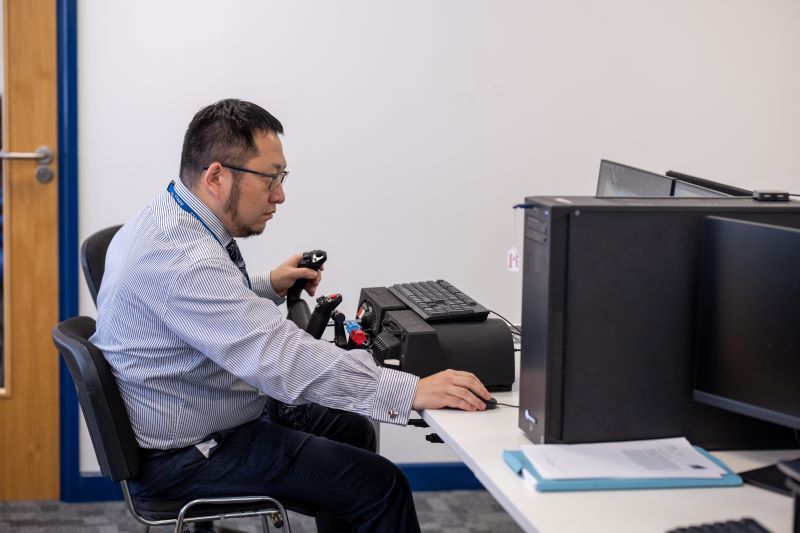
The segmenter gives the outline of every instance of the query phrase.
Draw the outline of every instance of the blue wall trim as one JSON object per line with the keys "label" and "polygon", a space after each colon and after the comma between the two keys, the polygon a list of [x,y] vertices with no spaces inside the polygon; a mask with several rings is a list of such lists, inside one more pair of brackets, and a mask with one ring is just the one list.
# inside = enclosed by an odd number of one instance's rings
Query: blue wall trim
{"label": "blue wall trim", "polygon": [[[59,316],[61,320],[78,314],[78,142],[77,85],[77,0],[57,0],[58,121],[59,215]],[[74,385],[65,364],[60,360],[59,378],[60,392],[60,457],[61,499],[65,501],[93,501],[121,499],[121,492],[117,484],[103,477],[84,477],[80,475],[78,405]]]}
{"label": "blue wall trim", "polygon": [[408,478],[413,491],[435,491],[458,490],[484,490],[483,486],[464,463],[412,463],[398,465]]}

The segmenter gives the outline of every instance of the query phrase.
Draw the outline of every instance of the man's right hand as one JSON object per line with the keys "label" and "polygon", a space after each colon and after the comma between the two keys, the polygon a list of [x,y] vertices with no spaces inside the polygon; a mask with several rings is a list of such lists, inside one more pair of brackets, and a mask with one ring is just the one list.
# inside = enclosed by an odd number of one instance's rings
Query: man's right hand
{"label": "man's right hand", "polygon": [[416,410],[435,409],[448,407],[471,411],[485,410],[484,400],[491,398],[490,393],[473,373],[448,369],[420,380],[411,407]]}
{"label": "man's right hand", "polygon": [[[303,254],[299,253],[291,256],[276,268],[270,272],[270,283],[277,294],[283,297],[286,297],[288,289],[292,287],[294,283],[297,279],[306,278],[308,282],[305,287],[306,292],[313,297],[317,287],[321,281],[322,273],[308,268],[298,268],[298,265],[302,258]],[[324,265],[319,269],[324,271]]]}

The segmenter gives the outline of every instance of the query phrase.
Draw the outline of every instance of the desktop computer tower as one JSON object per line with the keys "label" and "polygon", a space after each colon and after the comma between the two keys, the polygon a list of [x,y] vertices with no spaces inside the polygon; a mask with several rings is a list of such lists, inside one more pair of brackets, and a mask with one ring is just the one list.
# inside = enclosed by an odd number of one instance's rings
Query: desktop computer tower
{"label": "desktop computer tower", "polygon": [[797,446],[792,434],[784,428],[692,401],[693,356],[696,326],[696,306],[703,219],[711,215],[800,228],[800,202],[765,203],[743,198],[663,199],[571,197],[528,197],[525,221],[519,426],[534,443],[576,443],[657,438],[684,435],[696,444],[715,449]]}

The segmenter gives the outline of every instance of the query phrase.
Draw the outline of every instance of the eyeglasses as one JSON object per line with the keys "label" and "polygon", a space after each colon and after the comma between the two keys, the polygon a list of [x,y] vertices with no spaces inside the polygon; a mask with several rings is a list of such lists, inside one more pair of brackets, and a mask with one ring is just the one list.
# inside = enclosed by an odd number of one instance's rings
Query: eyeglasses
{"label": "eyeglasses", "polygon": [[[270,174],[222,163],[220,163],[221,166],[234,171],[250,173],[266,179],[268,180],[268,190],[271,191],[275,189],[278,184],[283,184],[289,172],[285,170],[276,174]],[[202,170],[206,170],[210,167],[206,166]]]}

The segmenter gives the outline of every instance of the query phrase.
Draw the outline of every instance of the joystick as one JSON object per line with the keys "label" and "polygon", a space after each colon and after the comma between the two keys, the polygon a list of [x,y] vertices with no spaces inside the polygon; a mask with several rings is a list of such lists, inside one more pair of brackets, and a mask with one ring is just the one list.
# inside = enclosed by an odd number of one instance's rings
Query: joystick
{"label": "joystick", "polygon": [[[327,255],[325,251],[319,250],[310,251],[304,252],[297,268],[308,268],[317,271],[320,269],[327,259]],[[287,299],[295,299],[300,298],[300,295],[308,280],[304,278],[299,278],[289,290],[287,294]]]}
{"label": "joystick", "polygon": [[[308,280],[304,278],[299,278],[287,292],[287,318],[292,321],[303,330],[308,326],[311,314],[308,305],[301,297],[301,293],[305,286]],[[302,257],[297,268],[309,268],[318,271],[327,259],[327,255],[325,251],[319,250],[311,250],[303,253]]]}
{"label": "joystick", "polygon": [[342,301],[342,297],[339,293],[328,296],[322,296],[317,299],[317,305],[310,317],[306,330],[310,334],[317,339],[321,338],[327,326],[332,314],[336,308]]}
{"label": "joystick", "polygon": [[344,314],[338,311],[333,311],[332,318],[334,322],[334,341],[336,346],[343,349],[348,349],[348,344],[347,337],[345,333],[345,325],[346,318]]}

